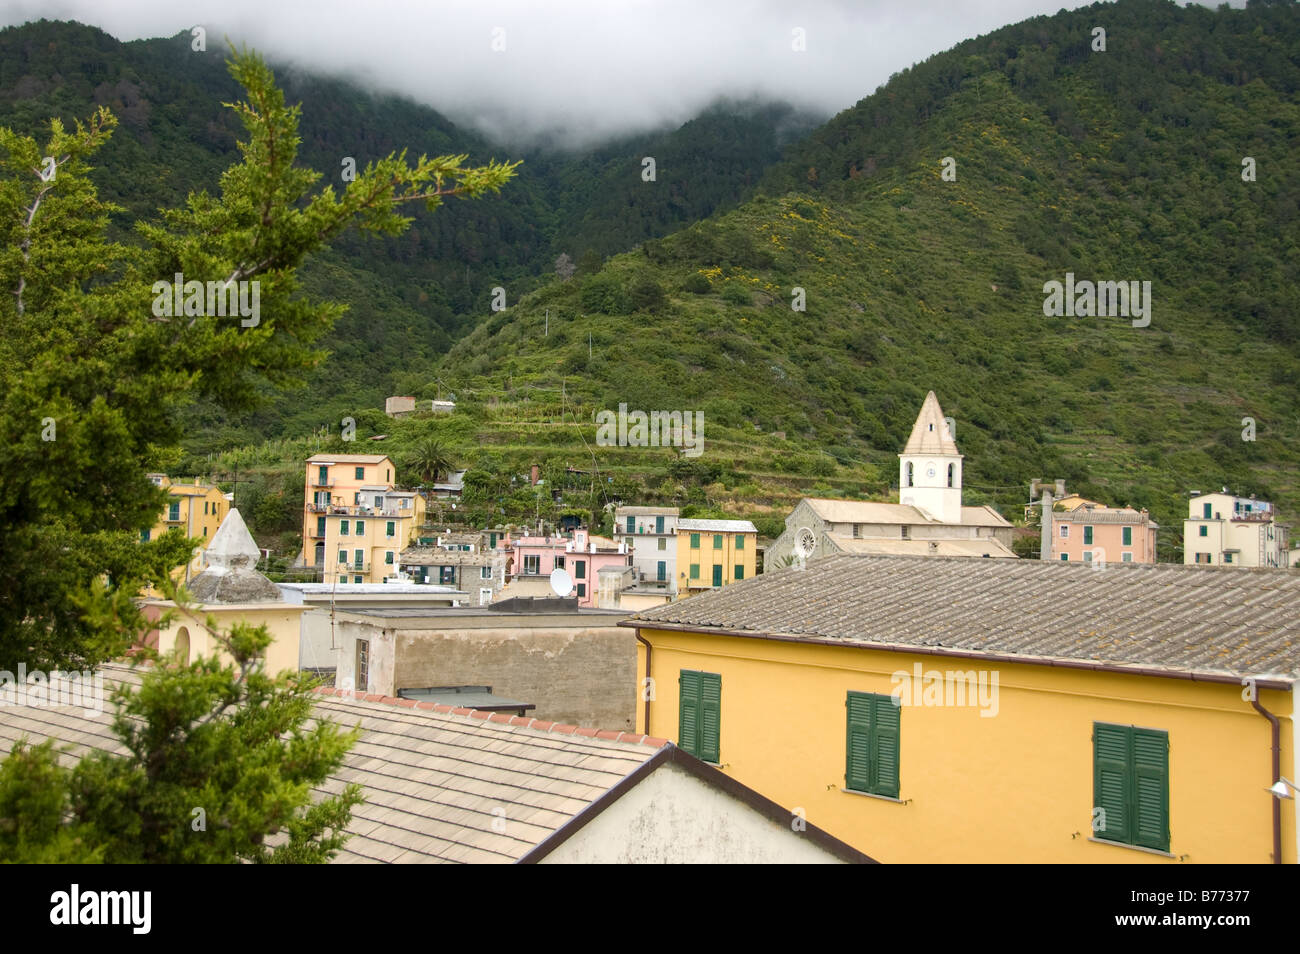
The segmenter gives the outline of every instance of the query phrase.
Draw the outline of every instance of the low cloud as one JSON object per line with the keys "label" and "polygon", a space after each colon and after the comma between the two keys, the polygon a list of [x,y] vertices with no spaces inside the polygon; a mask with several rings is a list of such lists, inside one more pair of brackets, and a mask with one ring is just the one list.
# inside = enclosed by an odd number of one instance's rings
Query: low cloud
{"label": "low cloud", "polygon": [[575,146],[614,135],[687,120],[718,97],[779,99],[829,115],[851,106],[902,69],[966,39],[1034,15],[1055,13],[1061,0],[1001,0],[987,3],[956,0],[737,0],[714,4],[691,0],[572,0],[565,2],[486,0],[470,3],[387,0],[380,2],[225,0],[12,0],[0,5],[0,25],[40,18],[74,19],[98,27],[123,40],[172,35],[202,24],[212,44],[225,36],[252,45],[274,59],[326,74],[343,75],[374,89],[407,95],[506,144],[524,144],[542,137]]}

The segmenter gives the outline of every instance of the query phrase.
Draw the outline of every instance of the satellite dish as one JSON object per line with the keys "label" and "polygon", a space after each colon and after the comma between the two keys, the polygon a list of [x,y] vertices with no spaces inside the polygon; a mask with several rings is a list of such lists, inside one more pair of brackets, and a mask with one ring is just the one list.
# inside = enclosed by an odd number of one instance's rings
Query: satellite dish
{"label": "satellite dish", "polygon": [[568,596],[573,591],[573,581],[564,569],[557,568],[553,570],[550,576],[550,584],[553,591],[557,596],[563,598]]}

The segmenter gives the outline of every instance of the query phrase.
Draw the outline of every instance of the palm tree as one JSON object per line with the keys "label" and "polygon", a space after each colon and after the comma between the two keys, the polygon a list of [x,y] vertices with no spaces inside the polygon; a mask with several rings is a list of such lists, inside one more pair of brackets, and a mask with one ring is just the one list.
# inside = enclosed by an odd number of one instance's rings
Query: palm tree
{"label": "palm tree", "polygon": [[406,466],[419,478],[428,513],[431,508],[433,486],[443,474],[449,474],[455,467],[448,451],[439,439],[426,437],[419,441],[407,455]]}

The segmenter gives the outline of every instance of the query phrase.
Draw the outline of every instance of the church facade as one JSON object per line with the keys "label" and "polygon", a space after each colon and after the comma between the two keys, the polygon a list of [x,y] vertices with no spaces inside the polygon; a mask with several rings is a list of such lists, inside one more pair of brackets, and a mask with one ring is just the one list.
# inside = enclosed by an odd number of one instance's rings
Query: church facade
{"label": "church facade", "polygon": [[926,397],[908,441],[899,458],[899,503],[804,498],[786,519],[786,529],[766,552],[765,569],[770,570],[828,553],[874,553],[881,554],[1015,558],[1011,548],[1013,526],[990,506],[962,506],[962,471],[963,455],[959,452],[935,394],[931,390]]}

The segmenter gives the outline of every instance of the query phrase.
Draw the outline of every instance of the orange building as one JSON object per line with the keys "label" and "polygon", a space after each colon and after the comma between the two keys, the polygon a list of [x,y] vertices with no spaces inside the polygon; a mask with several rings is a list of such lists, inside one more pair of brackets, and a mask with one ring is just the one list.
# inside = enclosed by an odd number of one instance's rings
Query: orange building
{"label": "orange building", "polygon": [[1113,509],[1091,501],[1086,501],[1065,512],[1053,511],[1049,515],[1051,522],[1051,552],[1046,558],[1063,562],[1094,562],[1155,563],[1158,525],[1149,516],[1147,511],[1128,508]]}

